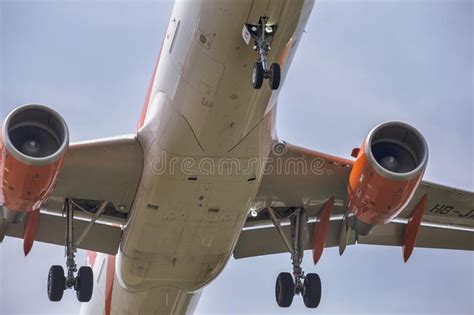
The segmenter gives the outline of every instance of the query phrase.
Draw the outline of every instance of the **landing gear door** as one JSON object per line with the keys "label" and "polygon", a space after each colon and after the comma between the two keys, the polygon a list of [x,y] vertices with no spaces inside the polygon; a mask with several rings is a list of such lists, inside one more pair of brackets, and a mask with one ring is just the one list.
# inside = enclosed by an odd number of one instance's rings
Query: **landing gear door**
{"label": "landing gear door", "polygon": [[269,17],[269,24],[277,24],[283,7],[286,0],[254,0],[247,21],[248,24],[256,25],[259,23],[260,17],[265,16]]}
{"label": "landing gear door", "polygon": [[[268,6],[266,11],[266,15],[269,19],[267,24],[273,25],[277,25],[280,18],[281,12],[285,3],[285,0],[271,0]],[[295,0],[291,0],[289,1],[293,1]]]}

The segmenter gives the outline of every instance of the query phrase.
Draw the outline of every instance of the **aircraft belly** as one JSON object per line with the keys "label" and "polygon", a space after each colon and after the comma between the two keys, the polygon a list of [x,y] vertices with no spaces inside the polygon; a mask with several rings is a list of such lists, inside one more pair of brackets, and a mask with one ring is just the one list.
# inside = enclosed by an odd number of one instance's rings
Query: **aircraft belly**
{"label": "aircraft belly", "polygon": [[[128,288],[147,288],[166,283],[190,291],[197,290],[215,277],[222,269],[229,258],[246,216],[249,205],[257,190],[256,178],[256,169],[248,159],[226,160],[236,166],[245,165],[244,169],[233,174],[229,174],[231,165],[220,165],[220,159],[207,159],[206,165],[214,164],[216,168],[214,174],[206,175],[199,171],[200,159],[166,154],[164,164],[156,165],[142,179],[149,185],[146,190],[151,192],[141,198],[134,213],[132,223],[126,231],[121,254],[121,272],[123,280]],[[195,168],[183,169],[191,160],[196,163]],[[201,163],[201,167],[208,167]]]}

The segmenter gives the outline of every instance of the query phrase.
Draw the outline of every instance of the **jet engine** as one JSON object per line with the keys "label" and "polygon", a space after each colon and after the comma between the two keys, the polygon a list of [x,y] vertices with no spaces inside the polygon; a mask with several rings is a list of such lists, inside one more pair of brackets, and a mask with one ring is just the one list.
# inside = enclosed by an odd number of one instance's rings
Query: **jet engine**
{"label": "jet engine", "polygon": [[0,201],[2,205],[5,219],[10,222],[17,222],[23,218],[26,213],[40,208],[50,195],[58,179],[69,144],[69,135],[68,128],[63,118],[55,111],[45,106],[33,104],[22,106],[12,111],[5,119],[2,129],[0,146],[2,154],[0,160],[0,178],[1,182],[0,195]]}
{"label": "jet engine", "polygon": [[348,191],[348,209],[356,216],[355,227],[360,234],[368,234],[373,226],[377,224],[386,224],[398,215],[406,206],[413,196],[421,180],[427,165],[428,157],[428,149],[426,141],[420,132],[408,124],[397,122],[387,122],[376,127],[372,130],[364,141],[358,153],[349,178]]}

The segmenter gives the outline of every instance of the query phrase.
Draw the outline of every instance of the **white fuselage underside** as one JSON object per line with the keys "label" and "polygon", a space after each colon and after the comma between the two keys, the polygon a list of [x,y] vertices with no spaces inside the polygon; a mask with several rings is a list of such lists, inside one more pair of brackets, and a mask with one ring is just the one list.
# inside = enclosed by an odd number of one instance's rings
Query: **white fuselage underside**
{"label": "white fuselage underside", "polygon": [[[257,24],[260,16],[267,16],[270,23],[278,26],[268,61],[280,63],[284,80],[315,0],[196,0],[177,2],[172,12],[153,83],[145,120],[138,132],[138,139],[144,150],[144,167],[142,177],[116,262],[116,271],[112,299],[112,314],[182,313],[192,310],[196,303],[200,290],[221,272],[231,255],[262,177],[262,159],[269,154],[272,139],[276,137],[274,131],[275,114],[278,91],[271,91],[266,81],[260,90],[253,89],[251,82],[252,67],[259,57],[252,48],[253,40],[247,46],[241,35],[244,23]],[[82,310],[92,309],[92,304]]]}

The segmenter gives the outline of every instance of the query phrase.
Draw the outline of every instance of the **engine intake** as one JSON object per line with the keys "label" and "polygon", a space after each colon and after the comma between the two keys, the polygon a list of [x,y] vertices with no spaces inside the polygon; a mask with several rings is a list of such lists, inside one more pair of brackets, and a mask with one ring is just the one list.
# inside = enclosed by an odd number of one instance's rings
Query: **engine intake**
{"label": "engine intake", "polygon": [[367,153],[367,157],[374,165],[375,169],[379,174],[392,179],[410,179],[422,173],[426,167],[428,158],[428,148],[425,140],[419,131],[407,124],[399,122],[387,122],[376,127],[370,132],[365,145],[365,150]]}
{"label": "engine intake", "polygon": [[30,165],[47,165],[58,160],[67,151],[69,140],[69,135],[68,128],[63,118],[55,111],[45,106],[39,105],[26,105],[18,108],[11,112],[6,118],[3,129],[4,141],[5,146],[10,154],[18,160]]}

